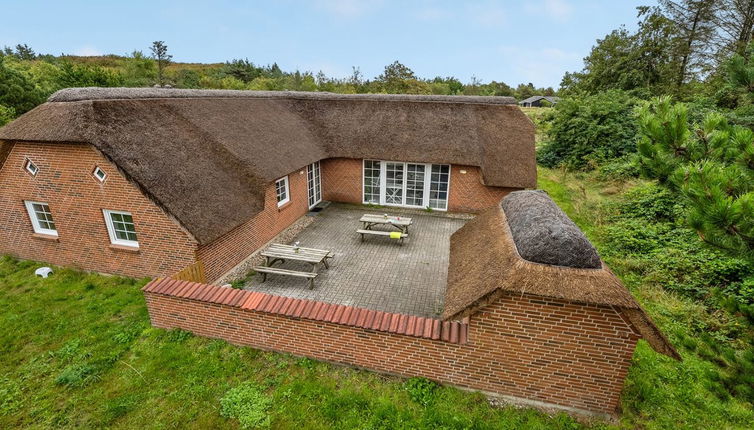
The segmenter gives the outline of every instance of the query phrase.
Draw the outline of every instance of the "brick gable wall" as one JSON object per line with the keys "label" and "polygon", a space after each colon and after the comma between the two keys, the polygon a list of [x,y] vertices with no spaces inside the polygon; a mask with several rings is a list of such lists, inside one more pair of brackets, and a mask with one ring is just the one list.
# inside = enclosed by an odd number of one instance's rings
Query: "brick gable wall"
{"label": "brick gable wall", "polygon": [[[473,166],[451,165],[451,171],[449,189],[449,205],[448,210],[452,212],[466,212],[475,213],[498,204],[509,192],[516,190],[515,188],[491,187],[482,184],[481,168]],[[322,172],[323,198],[327,200],[348,203],[361,204],[363,200],[363,161],[359,159],[333,158],[321,161]]]}
{"label": "brick gable wall", "polygon": [[278,208],[274,182],[268,186],[265,193],[265,205],[264,210],[246,222],[207,245],[200,245],[197,253],[198,257],[204,264],[206,278],[211,282],[233,268],[251,254],[273,238],[299,218],[308,212],[307,183],[306,167],[287,175],[289,179],[290,202]]}
{"label": "brick gable wall", "polygon": [[[209,244],[197,245],[179,224],[147,198],[95,149],[88,145],[60,145],[29,143],[16,143],[0,172],[0,186],[11,191],[0,196],[0,209],[6,209],[0,216],[0,252],[61,265],[72,265],[87,270],[138,277],[172,275],[198,259],[204,264],[206,279],[213,282],[308,212],[306,166],[289,174],[290,202],[278,209],[273,183],[266,188],[264,211]],[[481,185],[480,168],[454,165],[451,169],[449,211],[476,212],[496,204],[511,190]],[[360,204],[362,197],[362,160],[337,158],[321,161],[323,200]],[[140,247],[138,254],[110,246],[102,213],[102,208],[127,211],[134,214]],[[58,241],[47,241],[31,236],[31,225],[22,201],[35,199],[49,203],[61,234]],[[42,170],[34,179],[22,169],[25,156],[31,156]],[[104,184],[95,181],[91,175],[95,165],[105,166],[109,177]]]}
{"label": "brick gable wall", "polygon": [[518,295],[505,296],[471,317],[466,327],[466,342],[453,342],[444,334],[429,338],[406,331],[390,332],[367,328],[360,318],[355,321],[327,319],[327,315],[337,315],[337,311],[328,312],[327,307],[338,309],[343,306],[324,305],[317,319],[301,318],[289,310],[284,299],[260,303],[260,294],[197,284],[157,293],[150,291],[150,284],[144,290],[152,324],[165,329],[180,328],[202,336],[224,339],[235,344],[283,352],[405,376],[421,376],[452,385],[587,411],[609,414],[615,413],[638,336],[613,308],[603,307]]}
{"label": "brick gable wall", "polygon": [[[73,266],[86,270],[136,277],[169,275],[192,263],[195,257],[195,241],[173,220],[121,174],[118,169],[91,146],[82,144],[15,143],[0,170],[0,253],[8,253],[21,258],[45,261],[55,264]],[[102,209],[121,210],[132,213],[140,246],[137,252],[111,246]],[[58,233],[58,238],[53,240],[35,235],[23,200],[48,202]],[[39,172],[33,177],[23,169],[27,156],[39,167]],[[109,175],[103,184],[91,176],[95,166],[99,166]]]}

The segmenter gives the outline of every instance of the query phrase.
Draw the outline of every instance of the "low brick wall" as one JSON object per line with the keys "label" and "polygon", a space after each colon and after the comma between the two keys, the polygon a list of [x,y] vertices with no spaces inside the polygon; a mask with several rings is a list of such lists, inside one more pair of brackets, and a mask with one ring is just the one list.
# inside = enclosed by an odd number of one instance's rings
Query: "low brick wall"
{"label": "low brick wall", "polygon": [[201,336],[224,339],[235,344],[283,352],[405,376],[422,376],[439,382],[514,398],[532,403],[605,414],[616,413],[622,387],[639,336],[616,309],[520,295],[506,296],[491,304],[465,322],[442,322],[438,320],[359,309],[347,306],[272,296],[266,294],[169,279],[158,279],[145,286],[144,292],[152,323],[155,327],[184,329]]}

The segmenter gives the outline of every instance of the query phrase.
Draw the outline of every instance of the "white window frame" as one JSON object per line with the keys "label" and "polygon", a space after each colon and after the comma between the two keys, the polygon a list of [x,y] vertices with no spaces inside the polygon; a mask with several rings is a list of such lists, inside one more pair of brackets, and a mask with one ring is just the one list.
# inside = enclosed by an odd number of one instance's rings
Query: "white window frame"
{"label": "white window frame", "polygon": [[33,176],[37,176],[36,175],[39,171],[39,167],[29,159],[27,157],[24,164],[24,169]]}
{"label": "white window frame", "polygon": [[[49,204],[47,203],[35,201],[24,201],[25,205],[33,227],[34,233],[57,237],[58,233],[56,229],[55,230],[44,228],[40,224],[33,206],[35,204],[47,206],[49,210]],[[52,221],[54,224],[54,217]],[[51,208],[50,210],[50,216],[51,214]]]}
{"label": "white window frame", "polygon": [[[290,195],[289,180],[287,175],[275,181],[275,190],[276,194],[277,206],[280,207],[284,205],[290,201]],[[278,192],[278,185],[280,182],[284,182],[285,198],[282,200],[280,200],[280,196]]]}
{"label": "white window frame", "polygon": [[[379,205],[384,206],[424,209],[429,206],[430,198],[431,181],[432,165],[448,166],[448,187],[445,208],[432,208],[432,210],[441,211],[447,211],[449,206],[451,177],[452,165],[448,164],[419,163],[372,159],[364,159],[362,162],[362,204],[375,204],[372,202],[367,202],[365,198],[364,192],[366,184],[366,178],[364,173],[367,161],[374,162],[376,161],[380,163],[380,178]],[[388,163],[403,164],[403,201],[405,204],[406,198],[406,192],[408,177],[407,164],[421,165],[425,165],[424,178],[423,201],[422,206],[386,203],[385,193],[387,182],[387,177],[386,172]]]}
{"label": "white window frame", "polygon": [[103,213],[105,220],[111,244],[135,248],[139,247],[139,241],[121,239],[117,237],[111,215],[114,214],[127,215],[132,217],[133,220],[133,215],[129,212],[103,209]]}
{"label": "white window frame", "polygon": [[309,209],[313,208],[322,201],[321,178],[321,169],[320,162],[318,161],[307,166],[307,201],[309,205]]}
{"label": "white window frame", "polygon": [[[98,166],[96,166],[92,174],[93,174],[94,178],[100,182],[104,182],[107,178],[107,173],[102,169]],[[98,174],[98,172],[102,174],[101,178]]]}

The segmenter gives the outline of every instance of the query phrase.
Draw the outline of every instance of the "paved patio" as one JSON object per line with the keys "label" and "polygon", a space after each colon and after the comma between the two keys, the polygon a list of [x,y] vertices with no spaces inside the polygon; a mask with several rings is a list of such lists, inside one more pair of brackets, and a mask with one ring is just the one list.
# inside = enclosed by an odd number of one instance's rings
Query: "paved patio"
{"label": "paved patio", "polygon": [[[283,296],[361,307],[375,310],[429,317],[438,317],[442,310],[447,277],[450,235],[465,224],[466,220],[439,215],[402,213],[414,219],[409,231],[409,237],[401,247],[396,241],[385,237],[366,237],[363,243],[356,231],[361,225],[359,219],[363,213],[381,214],[385,211],[332,205],[316,215],[315,221],[294,238],[303,247],[331,250],[334,254],[329,270],[321,267],[313,290],[308,290],[308,283],[305,279],[286,276],[268,275],[266,282],[262,283],[262,276],[258,273],[246,284],[245,289]],[[287,261],[278,267],[306,271],[310,271],[310,264]]]}

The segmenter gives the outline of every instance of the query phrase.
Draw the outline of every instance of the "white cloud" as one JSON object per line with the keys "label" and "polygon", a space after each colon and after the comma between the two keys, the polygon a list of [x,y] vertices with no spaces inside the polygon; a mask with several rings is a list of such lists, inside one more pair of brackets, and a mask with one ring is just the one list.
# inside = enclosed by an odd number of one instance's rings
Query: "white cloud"
{"label": "white cloud", "polygon": [[565,22],[569,20],[571,16],[573,8],[568,2],[567,0],[542,0],[535,2],[528,2],[525,7],[526,11],[530,14],[534,15],[543,14],[549,19],[560,22]]}
{"label": "white cloud", "polygon": [[375,9],[380,7],[382,2],[377,0],[318,0],[317,4],[319,8],[342,18],[355,18],[360,17]]}
{"label": "white cloud", "polygon": [[99,56],[103,55],[98,49],[93,46],[89,45],[88,45],[77,48],[78,49],[74,50],[73,55],[78,56]]}
{"label": "white cloud", "polygon": [[[522,83],[532,82],[536,85],[551,85],[557,89],[564,72],[580,69],[581,55],[575,52],[549,47],[529,50],[513,46],[500,46],[499,51],[505,58],[507,62],[514,64],[512,68],[522,79]],[[517,83],[509,84],[516,85]]]}
{"label": "white cloud", "polygon": [[451,17],[453,15],[448,11],[440,8],[434,7],[425,7],[427,8],[422,8],[417,11],[416,16],[419,20],[426,21],[439,21],[444,20]]}
{"label": "white cloud", "polygon": [[472,19],[482,26],[489,27],[498,27],[504,24],[507,18],[507,12],[500,6],[493,3],[487,3],[485,4],[479,4],[470,6],[468,11]]}

